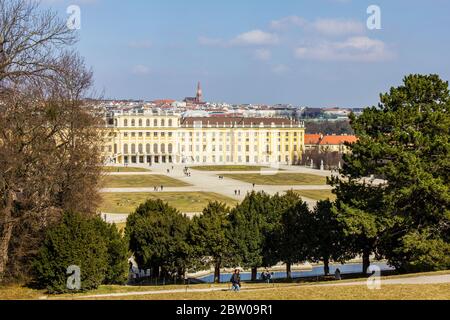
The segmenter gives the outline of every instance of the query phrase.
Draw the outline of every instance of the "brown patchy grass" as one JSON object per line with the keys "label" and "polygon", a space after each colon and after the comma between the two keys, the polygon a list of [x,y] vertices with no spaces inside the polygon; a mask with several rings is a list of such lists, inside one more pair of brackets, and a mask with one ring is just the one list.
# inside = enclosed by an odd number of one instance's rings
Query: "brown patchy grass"
{"label": "brown patchy grass", "polygon": [[106,188],[153,188],[154,186],[175,187],[182,187],[189,186],[189,184],[179,180],[169,177],[161,175],[108,175],[103,178],[103,187]]}
{"label": "brown patchy grass", "polygon": [[223,166],[217,165],[219,166],[196,166],[189,168],[193,170],[204,171],[259,171],[268,167],[263,166],[255,166],[235,165],[221,165]]}
{"label": "brown patchy grass", "polygon": [[291,173],[279,173],[274,175],[256,174],[225,174],[224,177],[246,182],[251,184],[254,183],[257,185],[280,185],[284,186],[293,185],[326,185],[326,178],[322,176],[312,175],[313,174]]}
{"label": "brown patchy grass", "polygon": [[[257,283],[244,283],[241,293],[235,293],[228,290],[229,284],[209,284],[191,285],[188,289],[200,289],[219,288],[223,290],[212,292],[187,292],[180,293],[144,295],[135,295],[119,297],[96,298],[100,300],[106,299],[117,300],[244,300],[439,300],[450,300],[450,284],[418,284],[396,285],[382,285],[381,290],[369,290],[365,285],[365,279],[360,279],[363,283],[359,285],[337,286],[319,286],[307,283],[279,283],[272,285]],[[129,293],[181,289],[188,288],[183,285],[151,286],[101,286],[96,290],[80,294],[48,296],[43,290],[36,290],[18,285],[9,286],[0,286],[0,300],[30,300],[43,298],[54,299],[82,299],[86,296],[93,295],[119,293]],[[437,272],[401,275],[382,277],[384,279],[404,278],[422,276],[450,274],[450,270]],[[329,281],[316,284],[330,284]],[[342,285],[345,281],[338,282]],[[353,282],[358,280],[349,280]]]}
{"label": "brown patchy grass", "polygon": [[210,201],[216,201],[223,202],[231,207],[235,206],[238,202],[238,201],[216,193],[206,192],[164,192],[160,193],[102,193],[102,203],[99,209],[103,212],[112,213],[131,213],[142,203],[150,199],[160,199],[182,212],[202,212]]}
{"label": "brown patchy grass", "polygon": [[221,300],[219,301],[228,300],[450,300],[450,284],[428,284],[424,285],[385,285],[379,290],[369,290],[365,285],[353,286],[320,287],[314,286],[279,287],[256,290],[252,289],[246,291],[245,286],[240,293],[225,291],[193,293],[160,294],[106,298],[113,300]]}
{"label": "brown patchy grass", "polygon": [[113,173],[119,172],[120,173],[129,172],[150,172],[151,170],[145,168],[129,167],[120,167],[106,166],[102,168],[102,172]]}
{"label": "brown patchy grass", "polygon": [[329,199],[333,202],[336,198],[336,197],[332,192],[331,190],[295,190],[293,191],[299,195],[299,196],[314,200],[325,200]]}

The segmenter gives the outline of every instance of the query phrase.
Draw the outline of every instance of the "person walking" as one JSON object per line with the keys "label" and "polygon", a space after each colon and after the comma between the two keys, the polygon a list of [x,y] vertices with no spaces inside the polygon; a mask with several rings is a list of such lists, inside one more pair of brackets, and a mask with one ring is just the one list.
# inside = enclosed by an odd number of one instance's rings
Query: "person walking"
{"label": "person walking", "polygon": [[236,269],[234,273],[231,277],[230,281],[232,285],[232,291],[239,292],[241,288],[241,283],[240,270],[238,269]]}
{"label": "person walking", "polygon": [[160,188],[162,192],[164,188],[164,187],[162,184]]}

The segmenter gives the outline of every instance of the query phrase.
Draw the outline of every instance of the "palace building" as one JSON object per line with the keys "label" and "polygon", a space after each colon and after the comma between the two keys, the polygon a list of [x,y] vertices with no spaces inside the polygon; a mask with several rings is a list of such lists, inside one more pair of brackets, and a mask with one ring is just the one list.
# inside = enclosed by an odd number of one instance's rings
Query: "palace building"
{"label": "palace building", "polygon": [[[251,165],[295,164],[300,161],[304,148],[305,131],[303,123],[297,121],[281,118],[208,117],[200,118],[183,118],[179,115],[166,113],[162,114],[151,111],[145,111],[141,113],[124,112],[108,114],[106,121],[106,140],[104,151],[107,162],[121,164],[144,164],[149,165],[162,163],[224,165],[238,164]],[[197,101],[201,102],[201,91],[199,86]]]}

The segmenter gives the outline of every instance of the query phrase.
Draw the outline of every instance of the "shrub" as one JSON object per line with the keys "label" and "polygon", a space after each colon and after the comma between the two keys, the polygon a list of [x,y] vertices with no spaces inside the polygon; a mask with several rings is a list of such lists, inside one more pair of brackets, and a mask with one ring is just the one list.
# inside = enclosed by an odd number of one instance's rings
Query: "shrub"
{"label": "shrub", "polygon": [[104,282],[108,274],[109,252],[115,252],[116,245],[108,245],[109,239],[105,237],[105,233],[110,232],[111,236],[114,232],[109,227],[101,225],[105,223],[98,217],[92,218],[88,218],[79,214],[69,212],[64,214],[60,223],[54,227],[49,228],[46,234],[45,239],[33,263],[33,268],[34,280],[39,287],[47,289],[49,293],[64,293],[69,292],[67,285],[68,274],[67,273],[67,268],[74,265],[79,267],[81,272],[81,287],[79,291],[83,291],[95,289]]}
{"label": "shrub", "polygon": [[104,281],[102,282],[105,284],[111,284],[122,285],[126,283],[128,278],[128,245],[126,240],[122,236],[115,224],[108,224],[102,220],[96,218],[97,226],[101,234],[107,245],[107,267]]}

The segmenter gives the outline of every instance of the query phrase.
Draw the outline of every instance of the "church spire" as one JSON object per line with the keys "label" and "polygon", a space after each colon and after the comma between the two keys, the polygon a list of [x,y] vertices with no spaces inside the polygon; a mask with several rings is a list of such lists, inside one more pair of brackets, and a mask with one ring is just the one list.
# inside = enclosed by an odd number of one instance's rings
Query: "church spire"
{"label": "church spire", "polygon": [[203,96],[200,82],[198,82],[197,91],[196,97],[197,103],[201,103],[202,101]]}

